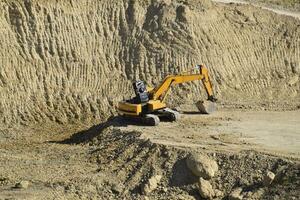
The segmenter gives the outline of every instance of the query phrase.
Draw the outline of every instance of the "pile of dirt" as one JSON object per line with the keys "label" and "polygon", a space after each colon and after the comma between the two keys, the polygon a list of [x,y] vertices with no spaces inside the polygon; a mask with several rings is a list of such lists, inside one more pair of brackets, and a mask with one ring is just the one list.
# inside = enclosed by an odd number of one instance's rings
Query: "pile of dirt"
{"label": "pile of dirt", "polygon": [[[276,104],[285,100],[293,105],[299,102],[299,79],[300,67],[299,40],[300,36],[299,21],[290,17],[283,16],[248,5],[224,5],[214,4],[207,0],[174,1],[166,0],[155,0],[91,1],[85,0],[75,1],[3,0],[0,4],[0,41],[1,45],[0,54],[1,63],[0,74],[0,122],[4,125],[19,123],[26,124],[51,120],[60,123],[66,123],[74,121],[93,121],[105,118],[113,114],[118,101],[132,95],[131,82],[137,79],[145,80],[149,85],[156,85],[168,74],[184,71],[199,63],[205,63],[209,68],[217,96],[221,101],[232,102]],[[181,85],[173,90],[174,98],[168,102],[173,105],[198,101],[200,96],[206,96],[198,83]]]}
{"label": "pile of dirt", "polygon": [[[156,129],[152,128],[151,136],[149,132],[151,128],[140,127],[134,131],[133,125],[129,125],[119,118],[115,118],[104,123],[90,127],[84,124],[58,126],[53,122],[45,125],[4,129],[0,133],[0,199],[54,199],[58,198],[65,199],[204,199],[200,197],[219,199],[235,198],[256,199],[290,199],[297,198],[300,194],[299,157],[276,155],[272,151],[261,153],[258,148],[251,150],[255,145],[248,143],[247,148],[244,143],[238,143],[239,138],[224,134],[214,135],[205,132],[212,126],[217,126],[220,120],[203,119],[201,124],[193,118],[188,119],[184,117],[182,122],[174,124],[163,122]],[[166,129],[173,132],[174,138],[164,133]],[[185,130],[177,129],[185,124]],[[178,133],[185,131],[184,137]],[[176,141],[182,141],[184,145],[180,144]]]}
{"label": "pile of dirt", "polygon": [[[299,163],[286,159],[279,158],[253,151],[243,151],[237,154],[236,153],[208,152],[202,149],[196,148],[182,150],[182,149],[155,144],[146,139],[141,139],[139,132],[125,132],[115,128],[110,127],[102,130],[99,136],[94,138],[89,144],[94,148],[90,159],[99,165],[99,172],[110,174],[109,176],[114,177],[107,185],[111,190],[110,197],[117,198],[129,198],[144,199],[148,197],[152,199],[199,199],[200,195],[198,186],[199,174],[193,174],[190,163],[194,162],[195,156],[191,158],[190,153],[194,155],[205,155],[205,160],[201,159],[195,163],[206,162],[207,158],[212,159],[218,166],[212,176],[203,176],[211,185],[214,199],[231,198],[238,191],[240,197],[250,199],[289,199],[296,198],[300,195],[299,190],[300,183],[299,170]],[[265,181],[268,172],[274,173],[275,177],[266,184]],[[210,170],[210,165],[203,163],[201,170]],[[145,192],[145,185],[151,188],[150,192]]]}

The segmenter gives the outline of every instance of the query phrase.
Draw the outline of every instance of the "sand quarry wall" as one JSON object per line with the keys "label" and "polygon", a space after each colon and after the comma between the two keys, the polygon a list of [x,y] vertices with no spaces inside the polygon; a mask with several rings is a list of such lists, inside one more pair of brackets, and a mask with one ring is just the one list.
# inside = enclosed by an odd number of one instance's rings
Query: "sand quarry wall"
{"label": "sand quarry wall", "polygon": [[[118,0],[68,0],[0,0],[0,124],[40,122],[51,120],[63,123],[74,120],[96,120],[105,118],[114,112],[118,101],[132,94],[131,80],[143,79],[149,84],[156,84],[168,74],[184,71],[199,63],[205,63],[209,68],[218,98],[222,101],[246,101],[253,100],[258,102],[269,101],[299,100],[300,30],[300,22],[290,17],[281,16],[249,6],[216,5],[207,0],[182,1]],[[169,101],[173,104],[194,101],[205,95],[203,88],[197,83],[181,85],[171,92],[176,96]]]}

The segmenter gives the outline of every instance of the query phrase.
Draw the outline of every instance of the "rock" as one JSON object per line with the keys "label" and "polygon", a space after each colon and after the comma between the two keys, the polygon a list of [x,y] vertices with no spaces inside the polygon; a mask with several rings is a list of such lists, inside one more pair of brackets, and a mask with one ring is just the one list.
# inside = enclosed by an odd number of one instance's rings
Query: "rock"
{"label": "rock", "polygon": [[277,171],[277,172],[273,181],[275,184],[275,182],[278,183],[282,183],[282,180],[283,182],[285,178],[288,170],[288,166],[284,165],[285,166],[280,166],[278,170]]}
{"label": "rock", "polygon": [[155,175],[157,176],[152,176],[143,187],[142,189],[142,193],[144,194],[148,194],[157,188],[158,184],[160,181],[162,177],[161,175]]}
{"label": "rock", "polygon": [[170,5],[172,2],[172,0],[165,0],[163,1],[166,5]]}
{"label": "rock", "polygon": [[195,197],[191,196],[187,194],[178,194],[176,198],[178,200],[196,200]]}
{"label": "rock", "polygon": [[118,184],[113,184],[111,188],[112,192],[116,194],[121,194],[123,192],[123,188]]}
{"label": "rock", "polygon": [[65,186],[65,190],[71,192],[75,192],[76,190],[75,185],[74,184],[70,184]]}
{"label": "rock", "polygon": [[263,178],[263,184],[264,186],[268,186],[271,185],[271,184],[273,181],[275,177],[275,174],[273,172],[269,171],[268,171]]}
{"label": "rock", "polygon": [[251,199],[252,195],[253,197],[253,192],[251,191],[247,191],[249,192],[245,192],[244,197],[246,199]]}
{"label": "rock", "polygon": [[288,85],[291,86],[295,85],[299,80],[299,76],[294,76],[288,81]]}
{"label": "rock", "polygon": [[21,181],[17,183],[16,182],[15,188],[24,189],[28,188],[30,183],[28,182],[30,181]]}
{"label": "rock", "polygon": [[207,199],[211,199],[213,198],[215,194],[214,195],[214,191],[211,184],[210,183],[210,182],[202,178],[199,179],[198,188],[199,192],[201,197]]}
{"label": "rock", "polygon": [[210,179],[213,177],[214,177],[218,170],[218,166],[217,163],[206,155],[202,154],[190,154],[187,158],[187,160],[186,160],[188,168],[192,171],[193,174],[199,177],[203,177],[205,179]]}
{"label": "rock", "polygon": [[235,87],[236,90],[241,90],[242,88],[240,84],[236,84]]}
{"label": "rock", "polygon": [[177,7],[176,12],[176,19],[181,22],[187,22],[188,20],[187,21],[187,17],[189,10],[189,8],[187,6],[181,5]]}
{"label": "rock", "polygon": [[1,186],[6,185],[9,183],[9,178],[3,177],[0,176],[0,185],[3,185]]}
{"label": "rock", "polygon": [[242,193],[241,195],[242,189],[243,188],[237,188],[233,190],[230,194],[228,198],[230,200],[242,200],[243,198]]}
{"label": "rock", "polygon": [[216,189],[215,192],[215,197],[223,197],[224,195],[224,193],[220,190]]}
{"label": "rock", "polygon": [[204,100],[206,101],[200,101],[196,102],[196,106],[201,113],[204,114],[210,114],[216,111],[217,107],[217,106],[216,102],[211,102],[213,101]]}
{"label": "rock", "polygon": [[278,78],[282,79],[285,78],[285,74],[281,71],[277,71]]}
{"label": "rock", "polygon": [[300,74],[300,62],[299,64],[293,63],[291,63],[292,72],[296,74]]}
{"label": "rock", "polygon": [[167,193],[168,189],[169,188],[163,187],[162,190],[164,193]]}
{"label": "rock", "polygon": [[265,192],[263,188],[261,188],[259,189],[254,192],[253,193],[251,197],[250,195],[248,199],[262,199],[262,195],[263,196]]}

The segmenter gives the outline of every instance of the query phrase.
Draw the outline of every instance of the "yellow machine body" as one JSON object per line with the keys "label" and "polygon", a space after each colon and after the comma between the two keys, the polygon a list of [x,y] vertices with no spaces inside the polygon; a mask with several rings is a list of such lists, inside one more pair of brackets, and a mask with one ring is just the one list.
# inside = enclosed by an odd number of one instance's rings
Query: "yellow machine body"
{"label": "yellow machine body", "polygon": [[119,113],[125,115],[134,116],[138,116],[142,114],[142,107],[147,107],[147,111],[150,113],[160,109],[166,108],[166,104],[162,102],[159,100],[150,100],[150,101],[144,104],[136,104],[130,103],[125,101],[119,102],[118,107]]}
{"label": "yellow machine body", "polygon": [[[198,65],[197,68],[199,70],[198,73],[194,73],[188,72],[175,75],[170,75],[165,78],[157,87],[153,88],[144,86],[144,83],[140,84],[143,81],[134,82],[141,85],[138,86],[134,85],[135,89],[136,97],[129,100],[119,102],[118,106],[118,110],[121,115],[134,117],[141,116],[147,116],[153,119],[153,115],[160,114],[165,114],[170,115],[172,119],[177,117],[177,113],[167,108],[165,101],[169,91],[172,86],[178,84],[197,80],[201,80],[207,93],[209,101],[214,102],[216,100],[213,95],[212,85],[208,73],[208,69],[203,65]],[[154,125],[158,123],[158,119],[156,117]]]}
{"label": "yellow machine body", "polygon": [[118,103],[118,110],[120,114],[132,116],[139,116],[142,112],[142,104],[134,104],[124,101]]}

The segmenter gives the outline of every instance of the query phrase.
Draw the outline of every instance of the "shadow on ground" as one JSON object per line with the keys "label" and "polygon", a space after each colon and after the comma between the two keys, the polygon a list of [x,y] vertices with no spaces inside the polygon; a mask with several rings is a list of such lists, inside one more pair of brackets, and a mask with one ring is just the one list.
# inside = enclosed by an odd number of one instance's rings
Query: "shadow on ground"
{"label": "shadow on ground", "polygon": [[[129,125],[140,126],[148,126],[142,122],[141,122],[140,118],[125,118],[121,116],[114,116],[112,117],[111,117],[106,121],[97,125],[95,125],[86,130],[83,130],[73,134],[71,137],[61,141],[50,141],[50,143],[69,144],[77,144],[86,143],[90,141],[95,137],[96,137],[101,134],[102,131],[106,128],[111,126],[114,127],[125,127]],[[188,114],[202,114],[199,112],[195,112],[191,111],[189,112],[183,112],[181,113]],[[168,120],[163,118],[159,119],[163,122],[168,122]]]}
{"label": "shadow on ground", "polygon": [[83,130],[73,134],[71,137],[61,141],[50,141],[50,143],[69,144],[82,144],[86,143],[90,141],[101,134],[103,130],[109,127],[125,127],[129,125],[141,126],[145,126],[145,125],[140,123],[136,120],[132,120],[126,119],[120,116],[113,116],[115,117],[111,117],[106,121],[97,125],[95,125],[89,128],[90,129]]}
{"label": "shadow on ground", "polygon": [[206,114],[205,114],[199,111],[182,111],[181,113],[185,114],[194,115],[208,115]]}

